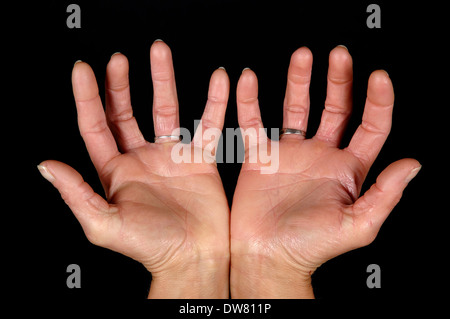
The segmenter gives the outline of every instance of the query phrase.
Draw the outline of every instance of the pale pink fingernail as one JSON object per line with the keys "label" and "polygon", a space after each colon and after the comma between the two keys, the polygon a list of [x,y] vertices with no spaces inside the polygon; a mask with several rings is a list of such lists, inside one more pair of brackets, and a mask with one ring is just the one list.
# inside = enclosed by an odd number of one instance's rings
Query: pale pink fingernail
{"label": "pale pink fingernail", "polygon": [[49,171],[46,166],[41,165],[37,165],[37,167],[39,171],[44,178],[50,182],[52,182],[56,179],[55,178]]}
{"label": "pale pink fingernail", "polygon": [[408,176],[407,176],[405,181],[408,183],[415,177],[416,177],[416,176],[420,170],[421,170],[422,166],[419,166],[419,167],[412,169]]}

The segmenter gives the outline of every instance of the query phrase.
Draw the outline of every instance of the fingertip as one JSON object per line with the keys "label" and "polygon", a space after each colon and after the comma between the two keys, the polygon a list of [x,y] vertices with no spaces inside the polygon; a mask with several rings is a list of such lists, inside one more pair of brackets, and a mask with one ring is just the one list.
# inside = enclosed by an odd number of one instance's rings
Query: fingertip
{"label": "fingertip", "polygon": [[228,74],[225,68],[223,67],[219,67],[213,72],[212,76],[216,78],[224,84],[225,84],[225,82],[229,84],[229,79]]}
{"label": "fingertip", "polygon": [[407,165],[413,169],[422,167],[422,164],[417,160],[413,158],[406,158],[402,160],[406,163],[404,164]]}
{"label": "fingertip", "polygon": [[251,69],[252,68],[246,67],[242,70],[241,75],[246,74],[249,72],[254,73]]}
{"label": "fingertip", "polygon": [[81,75],[84,69],[85,69],[84,66],[86,63],[80,60],[78,60],[74,63],[71,76],[72,84],[75,85],[76,81],[77,83],[80,77],[80,73]]}
{"label": "fingertip", "polygon": [[171,49],[170,51],[169,46],[162,41],[155,41],[152,45],[150,49],[150,65],[152,76],[153,83],[155,86],[155,82],[162,82],[169,83],[172,85],[171,90],[166,92],[159,84],[158,88],[154,87],[155,92],[160,91],[156,94],[160,94],[164,93],[165,97],[173,99],[176,95],[174,72]]}
{"label": "fingertip", "polygon": [[50,160],[45,160],[41,162],[36,166],[46,166],[46,163]]}
{"label": "fingertip", "polygon": [[[294,98],[302,96],[309,96],[309,84],[311,80],[312,65],[313,61],[313,56],[311,51],[306,47],[301,47],[294,52],[291,57],[287,75],[288,77],[288,81],[286,91],[286,97],[290,98]],[[293,103],[296,105],[298,101]]]}
{"label": "fingertip", "polygon": [[393,163],[394,164],[398,166],[399,166],[398,170],[402,170],[402,175],[405,176],[404,179],[405,182],[408,183],[416,176],[421,169],[422,167],[421,163],[417,160],[412,158],[406,158],[404,159],[403,159]]}
{"label": "fingertip", "polygon": [[237,94],[245,96],[255,96],[255,91],[257,95],[258,83],[257,77],[254,71],[249,68],[244,68],[238,81],[237,86]]}
{"label": "fingertip", "polygon": [[156,59],[165,59],[170,58],[171,60],[171,51],[169,47],[166,43],[161,40],[155,40],[150,49],[150,54],[151,58]]}
{"label": "fingertip", "polygon": [[75,62],[73,66],[74,69],[76,67],[78,63],[82,63],[84,61],[80,60],[79,60],[75,61]]}
{"label": "fingertip", "polygon": [[108,85],[113,85],[114,87],[118,83],[122,84],[125,80],[126,84],[128,81],[128,75],[129,67],[128,60],[124,54],[118,53],[114,53],[111,57],[107,65],[106,72],[106,81]]}
{"label": "fingertip", "polygon": [[247,67],[243,69],[240,77],[238,81],[238,85],[240,84],[253,85],[257,84],[257,77],[254,71]]}
{"label": "fingertip", "polygon": [[241,128],[245,129],[251,127],[256,127],[254,128],[262,127],[261,117],[259,108],[258,97],[258,81],[255,73],[249,68],[245,68],[242,73],[237,84],[236,95],[238,115],[238,121]]}
{"label": "fingertip", "polygon": [[38,165],[39,170],[43,176],[45,178],[51,182],[55,182],[54,185],[56,188],[60,188],[61,186],[74,181],[82,180],[81,176],[75,169],[68,165],[62,162],[54,160],[45,160]]}
{"label": "fingertip", "polygon": [[348,50],[347,46],[340,44],[341,45],[337,45],[335,49],[337,48],[341,48],[346,50],[347,52]]}
{"label": "fingertip", "polygon": [[118,51],[114,53],[111,55],[111,58],[116,55],[121,55],[121,52]]}
{"label": "fingertip", "polygon": [[405,179],[405,182],[408,183],[417,176],[417,175],[422,168],[422,165],[420,165],[412,169],[408,175]]}
{"label": "fingertip", "polygon": [[313,57],[311,50],[308,47],[304,46],[299,48],[295,51],[294,52],[291,57],[291,62],[299,63],[301,64],[308,63],[312,63]]}
{"label": "fingertip", "polygon": [[253,102],[257,99],[258,95],[258,80],[256,75],[250,68],[245,68],[242,73],[238,81],[236,90],[237,100],[242,103]]}
{"label": "fingertip", "polygon": [[374,103],[378,105],[384,106],[388,106],[394,104],[394,91],[391,79],[390,78],[386,71],[382,70],[376,70],[370,75],[368,83],[368,92],[367,94],[369,99]]}
{"label": "fingertip", "polygon": [[213,73],[210,80],[220,85],[225,85],[229,86],[229,78],[227,73],[224,67],[218,67]]}
{"label": "fingertip", "polygon": [[223,103],[226,108],[226,106],[228,101],[229,93],[229,82],[227,78],[222,77],[218,77],[213,75],[211,78],[208,91],[208,101],[213,102],[219,103]]}
{"label": "fingertip", "polygon": [[44,161],[37,165],[37,167],[42,176],[43,177],[48,181],[52,183],[55,181],[55,177],[52,173],[48,168],[48,164],[47,161]]}
{"label": "fingertip", "polygon": [[45,167],[46,170],[53,175],[54,175],[54,166],[59,164],[59,163],[63,164],[63,163],[53,160],[45,160],[38,164],[38,168],[41,167]]}
{"label": "fingertip", "polygon": [[369,84],[381,86],[381,85],[388,86],[392,86],[392,83],[388,73],[384,70],[380,69],[372,72],[369,78]]}
{"label": "fingertip", "polygon": [[72,72],[72,75],[76,75],[77,76],[86,72],[88,72],[91,70],[92,70],[89,64],[81,60],[77,60],[74,64]]}
{"label": "fingertip", "polygon": [[218,68],[213,71],[213,75],[223,77],[228,77],[228,75],[225,68],[224,67],[220,67]]}
{"label": "fingertip", "polygon": [[119,52],[115,52],[111,57],[109,62],[107,66],[107,69],[114,68],[123,68],[128,67],[128,61],[127,57],[123,54]]}
{"label": "fingertip", "polygon": [[98,89],[96,80],[95,75],[90,65],[82,61],[75,64],[72,73],[72,82],[73,92],[76,99],[81,100],[87,100],[92,98],[98,95]]}
{"label": "fingertip", "polygon": [[212,74],[210,80],[208,92],[208,101],[223,103],[225,104],[225,108],[228,100],[230,84],[228,76],[224,69],[218,68]]}
{"label": "fingertip", "polygon": [[377,185],[382,189],[390,189],[398,191],[399,188],[404,188],[409,181],[416,175],[422,166],[416,159],[409,158],[405,158],[392,163],[378,176],[377,181]]}
{"label": "fingertip", "polygon": [[347,48],[343,46],[339,45],[332,50],[331,49],[329,57],[330,63],[334,63],[335,66],[341,68],[353,64],[353,61],[351,56]]}

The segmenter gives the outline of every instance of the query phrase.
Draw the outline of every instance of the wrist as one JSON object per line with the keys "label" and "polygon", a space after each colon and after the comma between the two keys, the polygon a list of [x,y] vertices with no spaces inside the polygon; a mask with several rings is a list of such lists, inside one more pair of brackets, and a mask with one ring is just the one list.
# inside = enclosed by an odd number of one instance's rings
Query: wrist
{"label": "wrist", "polygon": [[162,272],[152,273],[152,281],[148,298],[157,299],[216,299],[229,298],[229,256],[218,259],[211,259],[198,262],[192,262],[186,263],[180,267]]}
{"label": "wrist", "polygon": [[270,254],[268,255],[260,253],[237,252],[232,250],[231,256],[230,279],[230,286],[231,298],[244,299],[313,299],[314,295],[311,281],[311,277],[313,270],[304,269],[288,262],[281,257]]}

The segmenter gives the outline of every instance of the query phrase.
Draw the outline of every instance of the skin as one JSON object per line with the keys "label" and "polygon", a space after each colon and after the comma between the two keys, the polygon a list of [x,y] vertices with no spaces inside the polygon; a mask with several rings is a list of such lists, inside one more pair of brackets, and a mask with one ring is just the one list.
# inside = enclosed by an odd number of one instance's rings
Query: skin
{"label": "skin", "polygon": [[[77,109],[80,132],[104,188],[107,200],[96,194],[74,169],[63,163],[51,160],[41,163],[39,167],[44,176],[54,184],[80,223],[87,237],[92,243],[116,251],[141,262],[153,275],[149,298],[229,298],[229,208],[221,180],[215,163],[176,164],[171,159],[171,150],[175,142],[151,143],[144,139],[132,114],[128,77],[128,61],[123,54],[114,54],[108,64],[106,80],[106,112],[103,110],[94,73],[88,64],[81,62],[75,64],[72,76],[73,90]],[[178,106],[171,52],[168,46],[160,40],[152,45],[150,52],[151,68],[154,93],[153,112],[155,136],[171,135],[174,128],[179,127]],[[221,132],[229,91],[229,82],[225,71],[219,68],[211,76],[208,98],[203,116],[203,124],[217,127]],[[193,152],[203,151],[200,147],[192,145]]]}
{"label": "skin", "polygon": [[[128,60],[121,53],[113,55],[107,66],[105,111],[102,106],[94,73],[87,63],[75,63],[72,79],[80,132],[104,188],[106,200],[96,193],[73,168],[61,162],[50,160],[42,162],[38,167],[43,176],[56,187],[80,223],[88,239],[94,244],[117,251],[142,263],[153,274],[149,298],[228,298],[230,293],[233,298],[313,298],[310,276],[322,263],[347,251],[369,244],[375,237],[383,222],[400,198],[403,190],[418,171],[420,164],[414,159],[404,159],[392,164],[381,173],[373,187],[361,197],[359,193],[363,182],[390,130],[394,96],[391,82],[386,72],[376,70],[369,79],[367,100],[362,122],[346,149],[338,148],[351,108],[352,64],[348,50],[339,46],[330,53],[327,98],[320,127],[313,138],[307,139],[298,135],[284,135],[279,143],[280,155],[279,171],[274,174],[260,174],[261,163],[243,163],[234,197],[231,214],[215,163],[173,163],[170,152],[176,143],[166,140],[150,143],[144,139],[132,114],[128,77]],[[179,127],[178,104],[172,58],[169,46],[157,40],[150,49],[151,71],[154,91],[153,112],[155,136],[170,135]],[[306,130],[309,107],[309,85],[313,54],[306,48],[300,48],[292,56],[284,105],[283,127]],[[211,75],[208,97],[201,123],[203,129],[212,128],[222,131],[229,90],[229,79],[224,69],[220,68]],[[257,95],[257,78],[253,71],[245,69],[240,77],[237,88],[238,121],[242,129],[262,127]],[[216,147],[214,139],[196,134],[190,147],[193,153]],[[260,136],[258,143],[270,143],[265,136]]]}
{"label": "skin", "polygon": [[[400,199],[403,190],[421,167],[415,159],[403,159],[392,164],[379,175],[375,184],[360,198],[360,190],[369,169],[378,154],[390,131],[394,98],[392,83],[387,73],[383,71],[374,71],[369,78],[366,103],[362,121],[348,146],[342,150],[338,147],[352,108],[352,58],[345,47],[339,46],[330,52],[328,76],[327,95],[320,125],[314,137],[307,139],[300,135],[283,135],[279,143],[279,170],[274,174],[260,174],[262,165],[257,163],[243,163],[236,188],[231,211],[231,253],[230,288],[232,298],[314,298],[310,276],[322,264],[330,259],[353,249],[367,245],[373,241],[383,222]],[[289,67],[284,107],[283,127],[306,131],[309,109],[309,88],[312,65],[312,53],[304,46],[293,53]],[[258,102],[257,76],[249,69],[243,72],[237,86],[238,125],[243,129],[263,127]],[[262,143],[269,143],[266,136],[257,139]]]}

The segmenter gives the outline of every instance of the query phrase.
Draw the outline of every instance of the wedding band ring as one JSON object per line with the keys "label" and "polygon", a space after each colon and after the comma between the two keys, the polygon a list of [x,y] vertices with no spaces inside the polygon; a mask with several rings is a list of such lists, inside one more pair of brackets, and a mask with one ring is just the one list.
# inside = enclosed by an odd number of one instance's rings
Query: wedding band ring
{"label": "wedding band ring", "polygon": [[176,135],[162,135],[160,136],[155,136],[154,141],[156,143],[162,143],[166,142],[181,141],[180,136]]}
{"label": "wedding band ring", "polygon": [[280,138],[284,135],[288,135],[292,134],[304,136],[306,135],[306,132],[302,130],[287,128],[283,128],[280,132]]}

